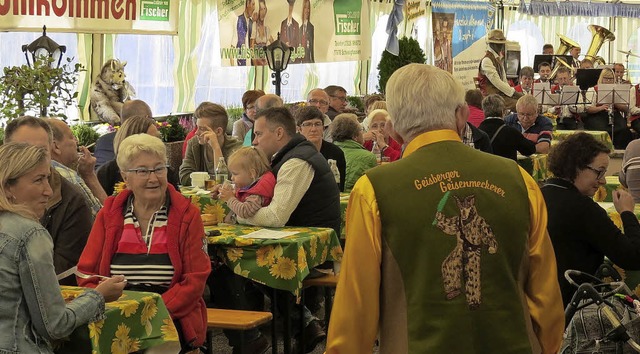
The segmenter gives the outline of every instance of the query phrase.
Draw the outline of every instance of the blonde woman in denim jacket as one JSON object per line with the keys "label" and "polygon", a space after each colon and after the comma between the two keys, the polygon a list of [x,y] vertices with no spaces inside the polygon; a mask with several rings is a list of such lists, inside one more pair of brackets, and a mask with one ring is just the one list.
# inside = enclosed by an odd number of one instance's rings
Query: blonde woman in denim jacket
{"label": "blonde woman in denim jacket", "polygon": [[53,245],[51,236],[37,221],[43,214],[52,191],[47,179],[50,171],[49,152],[44,148],[21,143],[9,143],[0,147],[0,186],[0,273],[0,353],[26,353],[30,354],[53,353],[51,341],[66,337],[77,327],[102,318],[105,301],[113,301],[121,295],[125,282],[122,276],[114,277],[105,281],[94,290],[89,290],[66,305],[62,296],[53,266]]}

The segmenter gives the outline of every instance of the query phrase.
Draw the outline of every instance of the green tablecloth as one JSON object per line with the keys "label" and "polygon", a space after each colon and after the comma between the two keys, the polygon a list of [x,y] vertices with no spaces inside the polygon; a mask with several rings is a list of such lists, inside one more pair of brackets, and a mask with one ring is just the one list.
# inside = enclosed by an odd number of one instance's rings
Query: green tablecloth
{"label": "green tablecloth", "polygon": [[[615,265],[615,268],[622,276],[624,280],[627,285],[636,295],[640,296],[640,271],[626,271]],[[608,215],[615,225],[622,229],[622,221],[620,216],[611,202],[599,202],[598,204],[606,210]],[[636,205],[634,212],[637,218],[640,219],[640,205]]]}
{"label": "green tablecloth", "polygon": [[341,218],[340,237],[342,240],[346,239],[346,211],[349,199],[350,194],[348,193],[340,193],[340,210]]}
{"label": "green tablecloth", "polygon": [[205,231],[218,230],[222,232],[220,236],[207,237],[211,249],[214,245],[214,254],[221,258],[230,269],[237,274],[273,288],[289,291],[298,296],[302,286],[302,281],[309,273],[309,269],[328,261],[340,261],[342,257],[342,250],[338,237],[332,228],[298,227],[268,228],[275,230],[294,231],[298,234],[279,239],[255,239],[240,237],[263,228],[254,226],[221,224],[216,226],[206,226]]}
{"label": "green tablecloth", "polygon": [[606,185],[600,186],[593,198],[596,202],[613,202],[612,195],[613,191],[620,189],[625,189],[619,182],[618,176],[606,176]]}
{"label": "green tablecloth", "polygon": [[532,154],[534,155],[526,156],[518,155],[517,161],[520,166],[525,170],[532,176],[534,180],[539,181],[543,181],[550,177],[547,167],[547,154]]}
{"label": "green tablecloth", "polygon": [[553,133],[553,139],[552,141],[554,144],[562,141],[571,135],[579,132],[586,133],[591,135],[599,141],[605,144],[609,149],[613,151],[614,149],[612,141],[609,135],[606,131],[598,131],[576,130],[554,130]]}
{"label": "green tablecloth", "polygon": [[[78,328],[71,334],[68,341],[60,341],[56,352],[62,354],[76,353],[81,354],[124,354],[169,342],[179,342],[177,330],[160,295],[153,293],[129,291],[124,291],[122,297],[116,301],[106,304],[105,313],[107,318]],[[87,289],[80,287],[61,286],[62,295],[66,299],[72,299],[83,293]]]}
{"label": "green tablecloth", "polygon": [[192,187],[181,187],[181,193],[186,197],[190,198],[192,203],[200,208],[201,214],[214,214],[218,216],[218,220],[222,221],[230,211],[226,203],[216,198],[211,198],[210,194],[192,194]]}

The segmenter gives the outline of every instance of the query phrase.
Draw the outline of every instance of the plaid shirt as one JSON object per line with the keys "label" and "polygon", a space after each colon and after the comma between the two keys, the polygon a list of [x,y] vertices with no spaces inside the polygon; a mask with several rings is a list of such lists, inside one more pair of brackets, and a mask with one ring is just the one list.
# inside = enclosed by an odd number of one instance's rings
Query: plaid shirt
{"label": "plaid shirt", "polygon": [[94,218],[98,212],[102,207],[102,205],[98,199],[94,196],[90,189],[78,174],[76,171],[56,161],[52,160],[51,162],[56,171],[64,178],[73,184],[78,186],[82,192],[87,202],[91,209],[92,215]]}

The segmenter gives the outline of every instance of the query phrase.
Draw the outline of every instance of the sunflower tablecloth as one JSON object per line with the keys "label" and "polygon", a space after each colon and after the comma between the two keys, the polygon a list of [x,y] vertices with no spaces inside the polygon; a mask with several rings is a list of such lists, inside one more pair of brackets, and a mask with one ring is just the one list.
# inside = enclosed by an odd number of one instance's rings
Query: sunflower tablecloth
{"label": "sunflower tablecloth", "polygon": [[[628,271],[624,270],[617,266],[614,266],[617,271],[622,275],[623,279],[627,285],[636,295],[640,296],[640,271]],[[607,211],[607,213],[610,218],[618,228],[622,229],[622,221],[620,216],[612,202],[599,202],[598,204]],[[640,221],[640,205],[635,205],[634,213]]]}
{"label": "sunflower tablecloth", "polygon": [[212,198],[209,194],[194,194],[192,191],[192,187],[181,187],[180,190],[185,197],[190,198],[191,202],[195,205],[200,208],[201,214],[214,214],[218,216],[218,220],[222,221],[230,211],[230,210],[224,201],[222,201],[216,198]]}
{"label": "sunflower tablecloth", "polygon": [[545,180],[550,177],[550,175],[547,169],[547,154],[532,154],[534,155],[526,156],[518,155],[517,159],[517,163],[532,176],[535,181],[540,182]]}
{"label": "sunflower tablecloth", "polygon": [[619,181],[618,176],[605,176],[606,184],[599,187],[598,191],[595,194],[593,198],[596,202],[611,202],[613,201],[612,197],[613,191],[620,189],[625,189]]}
{"label": "sunflower tablecloth", "polygon": [[560,142],[567,138],[567,137],[576,133],[586,133],[591,135],[599,141],[603,143],[612,151],[614,150],[613,144],[611,139],[609,135],[606,131],[599,131],[577,130],[556,130],[552,132],[553,137],[552,144],[553,145]]}
{"label": "sunflower tablecloth", "polygon": [[[125,354],[169,342],[179,342],[178,334],[160,294],[132,291],[124,291],[122,296],[118,300],[105,305],[105,319],[79,327],[71,335],[68,341],[61,341],[55,353],[66,354],[75,353],[89,354]],[[64,300],[72,299],[83,293],[87,289],[82,287],[60,286]]]}
{"label": "sunflower tablecloth", "polygon": [[344,240],[345,238],[346,240],[346,211],[348,204],[350,194],[348,193],[340,193],[340,212],[341,218],[340,235],[340,239]]}
{"label": "sunflower tablecloth", "polygon": [[264,228],[254,226],[221,224],[216,226],[205,226],[205,231],[210,232],[214,230],[220,231],[221,235],[208,237],[210,256],[220,257],[225,264],[235,273],[244,277],[273,288],[292,292],[295,296],[299,296],[303,280],[309,273],[309,269],[328,261],[340,261],[342,257],[342,249],[339,239],[334,230],[329,228],[299,227],[269,228],[274,230],[298,232],[296,234],[280,239],[255,239],[239,237]]}

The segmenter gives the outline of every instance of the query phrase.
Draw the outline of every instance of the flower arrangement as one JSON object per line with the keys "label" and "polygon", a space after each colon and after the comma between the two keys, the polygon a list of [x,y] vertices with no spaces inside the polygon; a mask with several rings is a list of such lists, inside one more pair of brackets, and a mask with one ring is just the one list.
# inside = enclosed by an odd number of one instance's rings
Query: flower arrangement
{"label": "flower arrangement", "polygon": [[545,112],[543,115],[543,116],[548,118],[552,120],[553,121],[557,120],[558,116],[554,114],[549,112]]}
{"label": "flower arrangement", "polygon": [[156,122],[157,128],[161,135],[161,139],[165,142],[171,142],[180,141],[184,140],[187,134],[186,130],[181,123],[179,117],[177,116],[170,115],[165,121],[161,122]]}

